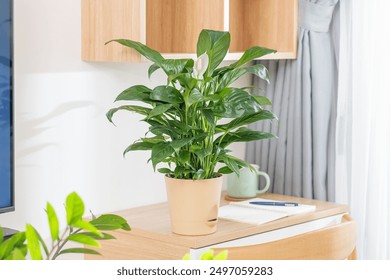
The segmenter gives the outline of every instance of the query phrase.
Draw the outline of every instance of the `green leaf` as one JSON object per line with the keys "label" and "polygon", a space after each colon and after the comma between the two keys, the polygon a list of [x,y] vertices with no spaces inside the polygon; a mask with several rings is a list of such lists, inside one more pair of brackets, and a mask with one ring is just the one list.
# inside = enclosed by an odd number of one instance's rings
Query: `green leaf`
{"label": "green leaf", "polygon": [[158,163],[162,162],[165,159],[170,156],[174,153],[174,149],[172,147],[169,142],[162,142],[153,146],[152,151],[151,158],[154,170],[155,170],[156,167]]}
{"label": "green leaf", "polygon": [[175,178],[182,178],[183,172],[184,174],[185,168],[182,166],[176,166],[175,170],[174,171]]}
{"label": "green leaf", "polygon": [[84,233],[79,233],[81,234],[93,237],[94,238],[97,240],[109,240],[116,239],[113,235],[105,233],[101,233],[101,237],[100,235],[96,235],[95,233],[91,232],[82,232]]}
{"label": "green leaf", "polygon": [[77,222],[81,220],[85,210],[84,208],[84,204],[82,200],[79,195],[75,192],[72,192],[67,196],[65,205],[66,209],[67,223],[69,225],[73,225]]}
{"label": "green leaf", "polygon": [[234,88],[224,88],[215,96],[217,96],[217,100],[213,100],[213,101],[217,101],[223,99],[230,94],[231,94],[232,91],[236,89]]}
{"label": "green leaf", "polygon": [[92,249],[82,248],[68,248],[70,249],[65,249],[60,251],[59,255],[71,253],[89,254],[96,255],[101,255],[100,253]]}
{"label": "green leaf", "polygon": [[190,147],[190,151],[191,153],[195,153],[195,152],[200,150],[204,148],[200,145],[194,144],[196,145],[191,145]]}
{"label": "green leaf", "polygon": [[146,143],[150,143],[155,144],[165,141],[165,138],[162,136],[153,136],[155,137],[145,138],[141,138],[142,141]]}
{"label": "green leaf", "polygon": [[162,136],[154,136],[156,137],[146,138],[141,138],[141,141],[136,142],[127,147],[123,153],[123,155],[124,157],[126,153],[130,151],[148,150],[152,150],[152,148],[155,144],[166,141],[164,140],[166,139]]}
{"label": "green leaf", "polygon": [[[256,169],[250,164],[243,160],[233,156],[229,155],[223,155],[225,156],[220,156],[218,159],[219,162],[230,163],[234,163],[232,164],[239,166],[237,167],[241,168],[245,167],[250,169],[255,173],[256,173]],[[232,170],[231,165],[229,164],[229,166],[226,166],[219,169],[218,172],[224,174],[230,174],[234,172],[235,172],[238,177],[239,175],[239,173]]]}
{"label": "green leaf", "polygon": [[187,107],[190,107],[191,105],[196,104],[203,101],[204,99],[203,95],[201,93],[198,89],[194,88],[189,94],[188,99],[186,103]]}
{"label": "green leaf", "polygon": [[200,169],[196,171],[193,177],[194,180],[197,180],[204,179],[206,174],[204,170],[202,169]]}
{"label": "green leaf", "polygon": [[182,87],[187,88],[185,89],[191,90],[196,85],[197,81],[191,74],[187,73],[184,73],[180,74],[170,75],[168,78],[168,82],[170,83],[176,81],[178,81]]}
{"label": "green leaf", "polygon": [[123,39],[115,39],[107,42],[105,43],[107,44],[112,42],[116,42],[124,46],[134,49],[143,56],[149,60],[159,65],[163,62],[164,59],[160,53],[155,50],[154,50],[139,42]]}
{"label": "green leaf", "polygon": [[274,134],[258,131],[256,131],[248,129],[241,128],[235,132],[231,132],[229,133],[216,139],[214,143],[218,143],[221,138],[222,137],[224,137],[221,142],[220,146],[223,148],[229,145],[234,142],[247,142],[260,140],[267,139],[275,138]]}
{"label": "green leaf", "polygon": [[67,238],[67,240],[72,241],[86,245],[97,247],[101,247],[100,243],[93,237],[87,235],[75,233],[70,235]]}
{"label": "green leaf", "polygon": [[58,240],[59,238],[59,223],[57,215],[54,209],[50,203],[48,202],[47,201],[46,211],[48,219],[49,225],[52,241]]}
{"label": "green leaf", "polygon": [[116,101],[126,100],[129,101],[144,101],[146,102],[151,101],[149,97],[150,93],[152,90],[145,86],[141,85],[136,85],[129,88],[128,88],[119,94],[115,100]]}
{"label": "green leaf", "polygon": [[42,255],[39,240],[38,235],[34,227],[29,224],[26,224],[26,233],[25,231],[27,243],[27,247],[31,256],[32,260],[43,260]]}
{"label": "green leaf", "polygon": [[261,106],[272,106],[272,102],[267,98],[263,96],[257,95],[252,95],[255,99],[257,103]]}
{"label": "green leaf", "polygon": [[135,143],[134,143],[129,146],[124,150],[123,155],[130,151],[147,150],[152,150],[152,149],[155,144],[146,142],[137,142]]}
{"label": "green leaf", "polygon": [[187,67],[193,67],[194,63],[195,62],[191,59],[166,59],[162,61],[161,66],[161,67],[169,77],[169,75],[181,74],[186,68]]}
{"label": "green leaf", "polygon": [[190,158],[190,152],[185,150],[184,151],[180,151],[179,156],[178,154],[178,159],[180,163],[184,165],[185,164],[188,162],[189,162]]}
{"label": "green leaf", "polygon": [[194,139],[192,138],[184,138],[180,139],[177,139],[170,142],[172,148],[177,151],[178,150],[184,146],[190,143]]}
{"label": "green leaf", "polygon": [[266,67],[264,65],[260,64],[256,64],[245,68],[247,72],[253,74],[262,79],[263,79],[269,83],[270,82],[269,77],[268,71]]}
{"label": "green leaf", "polygon": [[161,65],[159,65],[156,63],[155,63],[151,65],[148,70],[148,78],[150,79],[152,74],[157,70],[162,67],[159,66]]}
{"label": "green leaf", "polygon": [[0,260],[7,258],[15,248],[19,248],[22,247],[25,240],[26,239],[25,232],[19,232],[13,235],[9,238],[1,243],[0,244]]}
{"label": "green leaf", "polygon": [[204,96],[204,101],[208,101],[217,102],[223,99],[223,97],[218,93],[214,93],[216,94],[212,94],[210,95]]}
{"label": "green leaf", "polygon": [[230,174],[234,172],[227,166],[225,166],[221,168],[218,170],[218,173],[225,174]]}
{"label": "green leaf", "polygon": [[213,41],[212,43],[211,37],[208,32],[208,30],[202,30],[198,38],[197,47],[197,57],[209,51],[212,47]]}
{"label": "green leaf", "polygon": [[236,161],[231,158],[227,156],[222,156],[221,159],[227,166],[227,167],[239,176],[239,172],[240,168]]}
{"label": "green leaf", "polygon": [[219,83],[217,91],[223,90],[245,74],[247,73],[247,70],[244,68],[238,68],[230,70],[223,74],[219,81]]}
{"label": "green leaf", "polygon": [[228,67],[232,68],[236,68],[241,66],[255,59],[263,56],[269,54],[277,52],[274,50],[261,47],[257,46],[255,46],[246,50],[239,60]]}
{"label": "green leaf", "polygon": [[103,236],[95,226],[91,223],[87,221],[81,220],[80,220],[75,223],[74,222],[74,227],[80,229],[91,232],[98,236]]}
{"label": "green leaf", "polygon": [[[179,137],[171,137],[172,139],[176,139],[181,137],[182,135],[187,133],[188,132],[189,132],[192,127],[184,122],[185,121],[173,120],[167,120],[166,125],[167,126],[171,127],[175,130],[178,135],[179,133]],[[176,113],[178,113],[177,110]]]}
{"label": "green leaf", "polygon": [[169,125],[157,125],[155,124],[149,128],[150,132],[158,136],[162,136],[165,134],[169,136],[173,139],[178,138],[180,135],[182,131],[181,131],[178,129]]}
{"label": "green leaf", "polygon": [[124,218],[117,215],[111,214],[104,214],[95,219],[90,222],[92,224],[99,230],[111,230],[122,229],[127,231],[131,230],[131,229],[127,222]]}
{"label": "green leaf", "polygon": [[112,118],[114,114],[118,111],[123,110],[137,113],[143,115],[148,116],[150,112],[152,109],[134,105],[126,105],[122,106],[115,108],[109,110],[106,115],[107,119],[112,123],[113,123]]}
{"label": "green leaf", "polygon": [[200,158],[202,160],[208,156],[211,155],[212,151],[212,147],[207,147],[209,148],[203,148],[199,149],[194,152],[198,158]]}
{"label": "green leaf", "polygon": [[176,89],[170,86],[156,86],[158,87],[154,88],[150,95],[151,100],[160,101],[172,104],[179,104],[184,102],[183,98],[179,91]]}
{"label": "green leaf", "polygon": [[230,45],[230,33],[228,32],[209,30],[204,29],[201,32],[198,39],[197,50],[197,55],[198,57],[204,53],[207,53],[209,57],[209,62],[208,73],[212,73],[223,60],[227,53]]}
{"label": "green leaf", "polygon": [[231,155],[227,155],[230,159],[235,161],[240,167],[246,167],[252,170],[252,172],[256,173],[257,171],[252,165],[243,160],[238,158]]}
{"label": "green leaf", "polygon": [[163,174],[172,174],[173,172],[168,168],[159,168],[158,171],[159,172]]}
{"label": "green leaf", "polygon": [[213,107],[213,113],[215,116],[227,118],[235,118],[240,117],[244,115],[252,114],[258,112],[263,108],[259,105],[256,101],[249,93],[241,89],[233,88],[229,94],[222,100]]}
{"label": "green leaf", "polygon": [[228,51],[230,44],[230,33],[228,32],[212,31],[212,40],[216,42],[214,43],[211,51],[211,55],[209,54],[210,61],[209,64],[209,72],[212,73],[224,59]]}
{"label": "green leaf", "polygon": [[250,124],[261,120],[268,120],[275,119],[276,117],[273,113],[267,110],[260,110],[262,111],[251,114],[245,115],[241,117],[237,118],[230,122],[226,124],[222,125],[218,125],[217,128],[226,131],[234,129],[244,125]]}
{"label": "green leaf", "polygon": [[210,109],[203,109],[202,111],[203,115],[208,123],[212,126],[216,125],[215,124],[215,117],[212,110]]}
{"label": "green leaf", "polygon": [[211,260],[213,259],[214,251],[211,249],[210,249],[206,251],[201,255],[200,260]]}
{"label": "green leaf", "polygon": [[15,248],[12,253],[11,255],[11,259],[14,260],[25,260],[26,255],[27,254],[18,248]]}
{"label": "green leaf", "polygon": [[162,104],[157,106],[151,110],[148,116],[148,118],[151,118],[162,114],[169,110],[173,105],[171,104]]}
{"label": "green leaf", "polygon": [[44,250],[47,257],[49,255],[49,251],[46,244],[45,243],[45,242],[41,236],[38,231],[36,231],[37,237],[38,235],[38,240],[40,243],[40,244]]}

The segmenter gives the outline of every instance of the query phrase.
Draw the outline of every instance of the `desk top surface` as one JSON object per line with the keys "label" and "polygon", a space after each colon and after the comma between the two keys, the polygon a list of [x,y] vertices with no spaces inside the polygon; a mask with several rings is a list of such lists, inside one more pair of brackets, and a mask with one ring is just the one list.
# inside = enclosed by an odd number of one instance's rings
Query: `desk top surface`
{"label": "desk top surface", "polygon": [[[157,204],[139,207],[115,212],[125,218],[128,222],[132,229],[131,234],[160,241],[192,248],[199,248],[211,245],[273,230],[302,223],[348,212],[348,206],[341,204],[282,195],[278,194],[267,193],[258,197],[275,200],[286,201],[292,201],[304,204],[316,205],[316,211],[291,216],[260,225],[242,223],[220,219],[218,223],[217,231],[213,234],[200,236],[190,236],[178,235],[171,232],[168,206],[166,202]],[[224,198],[221,198],[221,205],[228,203]]]}

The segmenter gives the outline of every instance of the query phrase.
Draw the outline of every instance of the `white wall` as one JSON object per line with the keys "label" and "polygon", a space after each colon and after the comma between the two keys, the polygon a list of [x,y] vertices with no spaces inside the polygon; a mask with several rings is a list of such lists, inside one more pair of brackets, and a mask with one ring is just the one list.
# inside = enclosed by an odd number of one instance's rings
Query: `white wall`
{"label": "white wall", "polygon": [[[153,173],[152,167],[146,163],[149,156],[149,152],[133,152],[122,158],[122,152],[127,145],[142,136],[146,130],[146,125],[140,122],[138,115],[127,113],[118,113],[115,119],[117,128],[107,121],[105,114],[120,91],[134,84],[145,84],[151,87],[165,83],[166,79],[162,74],[157,72],[150,82],[147,77],[148,63],[91,63],[80,61],[80,39],[81,33],[80,0],[14,0],[15,24],[15,118],[16,212],[0,215],[0,225],[23,230],[25,222],[33,224],[45,237],[49,236],[44,209],[47,201],[51,202],[59,215],[64,216],[63,203],[67,194],[76,190],[83,199],[87,208],[97,214],[105,212],[163,201],[166,199],[162,174]],[[243,145],[235,147],[236,155],[242,156],[244,149]],[[239,82],[249,85],[249,76]]]}

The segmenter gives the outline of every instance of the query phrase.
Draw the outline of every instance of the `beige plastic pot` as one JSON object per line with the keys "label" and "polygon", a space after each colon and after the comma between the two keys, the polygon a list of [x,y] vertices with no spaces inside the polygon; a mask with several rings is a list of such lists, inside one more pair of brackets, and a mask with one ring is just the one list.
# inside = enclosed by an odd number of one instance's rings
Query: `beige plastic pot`
{"label": "beige plastic pot", "polygon": [[222,187],[223,177],[220,176],[216,178],[202,180],[180,179],[165,177],[166,186],[171,223],[172,232],[177,234],[186,235],[205,235],[213,233],[217,230],[218,214]]}

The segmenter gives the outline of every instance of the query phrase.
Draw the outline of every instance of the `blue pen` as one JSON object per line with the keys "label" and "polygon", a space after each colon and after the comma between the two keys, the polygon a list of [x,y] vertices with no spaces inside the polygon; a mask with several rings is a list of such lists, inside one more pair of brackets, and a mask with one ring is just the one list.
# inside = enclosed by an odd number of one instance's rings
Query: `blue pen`
{"label": "blue pen", "polygon": [[250,204],[256,205],[273,206],[286,206],[290,207],[293,206],[297,206],[300,204],[293,202],[279,202],[261,201],[251,201]]}

